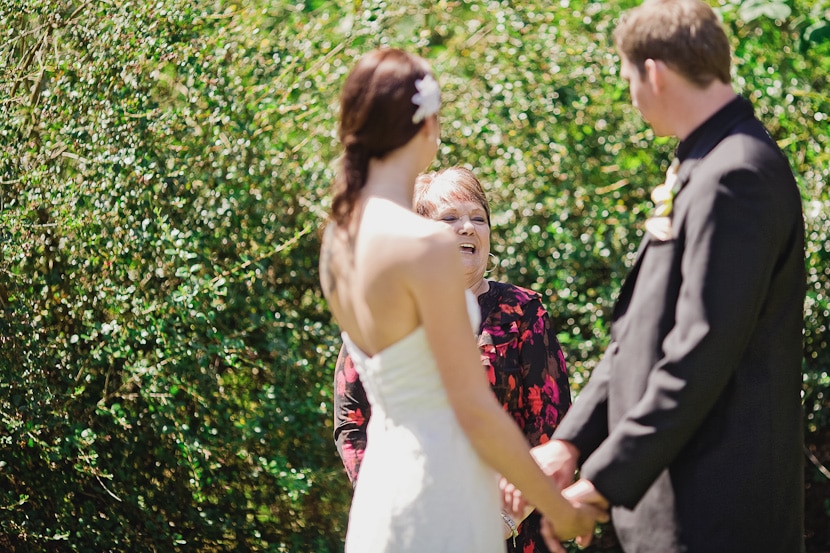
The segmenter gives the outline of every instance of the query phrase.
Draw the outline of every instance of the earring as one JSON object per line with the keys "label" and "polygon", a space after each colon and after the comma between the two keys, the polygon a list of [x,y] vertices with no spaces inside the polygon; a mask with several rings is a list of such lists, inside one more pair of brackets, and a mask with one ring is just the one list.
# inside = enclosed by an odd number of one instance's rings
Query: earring
{"label": "earring", "polygon": [[498,259],[491,251],[488,255],[488,261],[491,260],[493,261],[493,268],[487,268],[484,273],[484,276],[486,276],[494,269],[498,267]]}

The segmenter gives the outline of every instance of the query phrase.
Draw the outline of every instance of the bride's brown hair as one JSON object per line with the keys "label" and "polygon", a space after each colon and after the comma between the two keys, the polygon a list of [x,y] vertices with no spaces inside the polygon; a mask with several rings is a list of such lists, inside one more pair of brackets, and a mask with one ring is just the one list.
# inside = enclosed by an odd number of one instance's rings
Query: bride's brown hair
{"label": "bride's brown hair", "polygon": [[413,103],[412,98],[418,91],[414,82],[431,73],[428,63],[420,57],[397,49],[383,48],[371,52],[363,56],[349,74],[341,91],[340,108],[339,139],[344,149],[338,173],[334,183],[331,217],[334,222],[341,224],[348,222],[360,191],[366,183],[369,160],[374,157],[381,158],[389,152],[407,143],[418,131],[424,122],[412,123],[413,116],[418,106]]}

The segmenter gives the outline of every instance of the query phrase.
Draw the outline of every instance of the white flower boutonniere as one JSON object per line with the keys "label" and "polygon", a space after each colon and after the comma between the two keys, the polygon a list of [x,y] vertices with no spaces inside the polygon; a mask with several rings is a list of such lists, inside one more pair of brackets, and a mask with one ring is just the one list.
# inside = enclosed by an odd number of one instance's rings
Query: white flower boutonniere
{"label": "white flower boutonniere", "polygon": [[440,105],[440,88],[436,80],[430,75],[426,75],[423,79],[419,79],[414,82],[418,92],[412,96],[412,102],[419,107],[412,117],[412,122],[416,124],[439,111]]}
{"label": "white flower boutonniere", "polygon": [[667,172],[665,182],[654,189],[651,195],[652,200],[655,204],[651,217],[646,220],[645,226],[646,230],[657,238],[662,241],[668,240],[672,238],[671,214],[673,207],[673,200],[678,190],[677,181],[678,168],[680,164],[679,160],[675,158],[672,163]]}

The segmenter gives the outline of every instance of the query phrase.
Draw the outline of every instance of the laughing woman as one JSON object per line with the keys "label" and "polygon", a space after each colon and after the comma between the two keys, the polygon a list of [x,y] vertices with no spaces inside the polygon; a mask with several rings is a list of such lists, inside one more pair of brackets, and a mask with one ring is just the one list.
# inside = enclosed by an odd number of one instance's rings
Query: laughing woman
{"label": "laughing woman", "polygon": [[[420,177],[415,190],[415,210],[421,215],[450,225],[456,233],[468,288],[477,297],[482,316],[478,336],[481,359],[492,389],[499,402],[523,431],[530,447],[547,441],[570,405],[570,392],[563,354],[539,294],[511,284],[489,280],[485,276],[490,254],[490,207],[480,182],[470,170],[458,166]],[[335,369],[335,440],[338,451],[352,483],[356,482],[366,442],[366,429],[370,416],[370,405],[350,358],[342,349]],[[521,522],[504,513],[504,525],[508,552],[549,552],[539,532],[539,514],[534,512]]]}

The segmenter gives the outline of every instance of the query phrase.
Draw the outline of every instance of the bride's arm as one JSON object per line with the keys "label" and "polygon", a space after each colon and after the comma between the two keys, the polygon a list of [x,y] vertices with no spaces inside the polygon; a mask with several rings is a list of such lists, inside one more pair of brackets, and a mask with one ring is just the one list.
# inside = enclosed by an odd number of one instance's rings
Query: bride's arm
{"label": "bride's arm", "polygon": [[592,533],[598,511],[584,506],[576,509],[562,496],[556,483],[542,472],[529,453],[529,447],[519,428],[497,403],[482,368],[465,304],[463,279],[457,243],[450,233],[435,233],[427,253],[414,260],[407,269],[407,282],[412,294],[451,404],[462,428],[481,458],[523,492],[527,499],[554,522],[558,536],[564,540]]}

